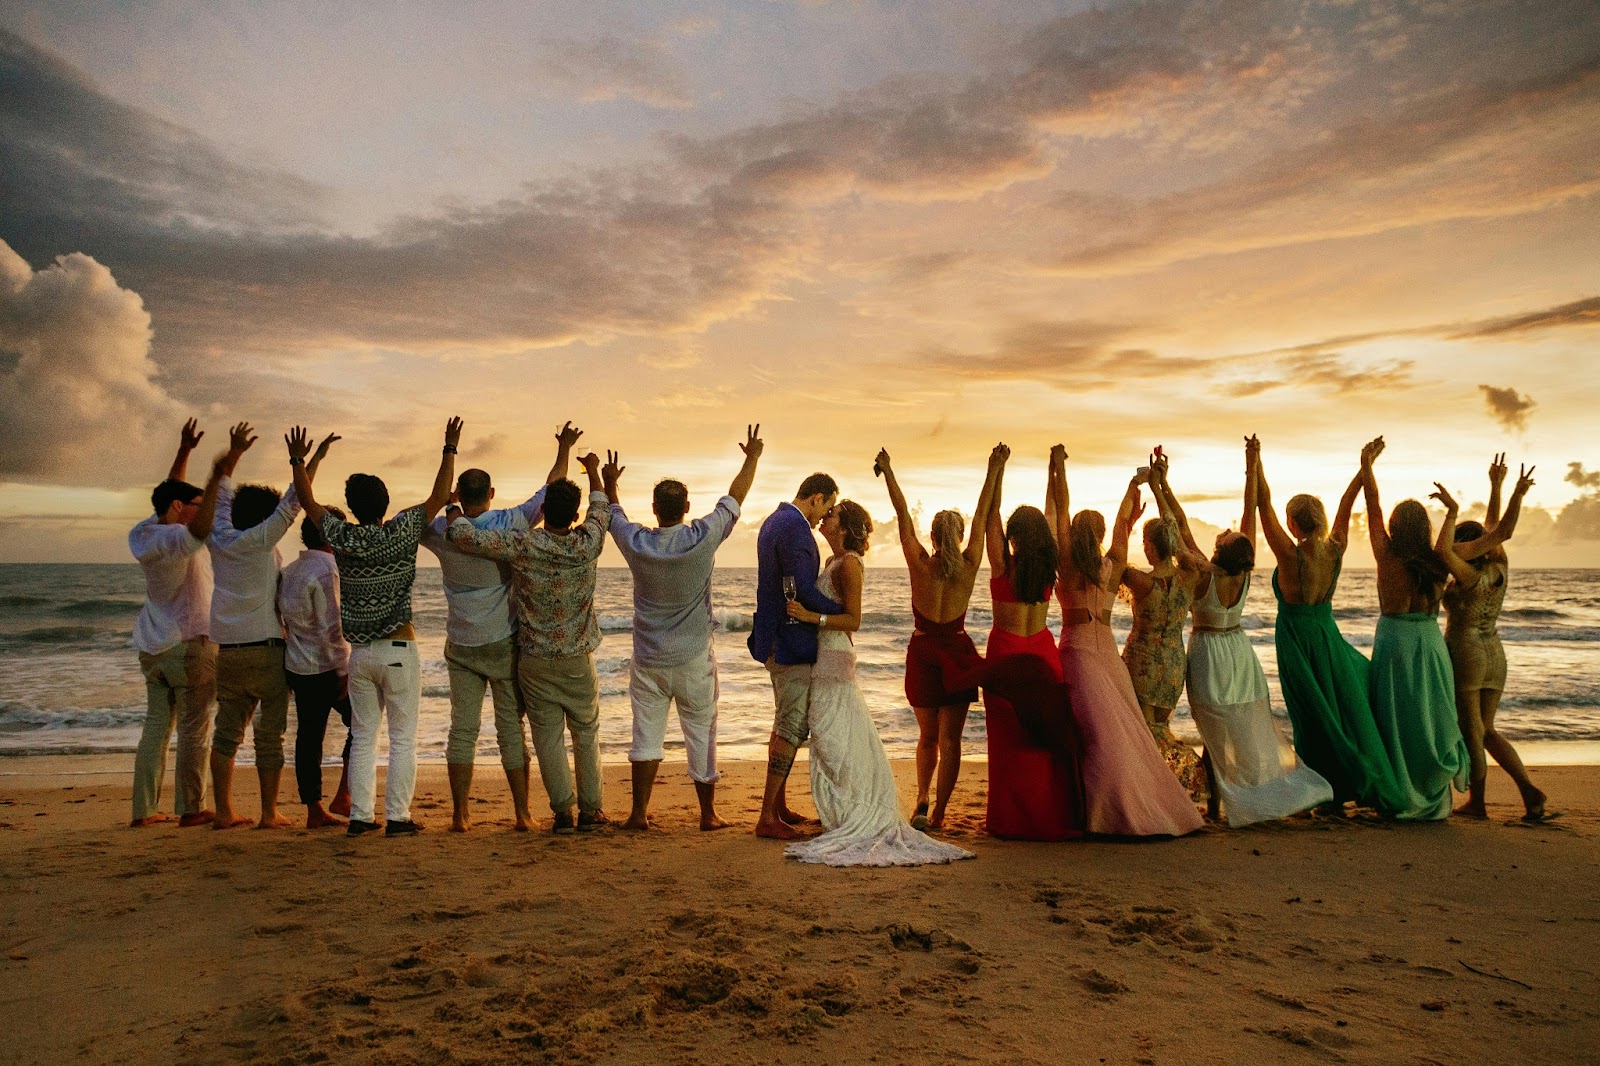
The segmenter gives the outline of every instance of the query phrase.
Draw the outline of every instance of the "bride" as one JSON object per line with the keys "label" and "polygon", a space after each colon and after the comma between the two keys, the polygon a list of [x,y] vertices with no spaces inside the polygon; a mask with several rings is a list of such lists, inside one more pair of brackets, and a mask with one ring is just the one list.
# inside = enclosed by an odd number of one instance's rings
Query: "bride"
{"label": "bride", "polygon": [[972,853],[914,830],[902,816],[891,767],[855,677],[856,658],[850,634],[860,626],[863,577],[862,553],[867,549],[872,523],[864,507],[846,499],[825,514],[819,528],[834,552],[818,579],[819,592],[845,605],[845,613],[824,617],[790,600],[787,610],[792,618],[821,627],[810,693],[811,752],[810,757],[812,796],[826,831],[817,838],[788,844],[785,855],[807,862],[841,866],[921,865],[974,857]]}

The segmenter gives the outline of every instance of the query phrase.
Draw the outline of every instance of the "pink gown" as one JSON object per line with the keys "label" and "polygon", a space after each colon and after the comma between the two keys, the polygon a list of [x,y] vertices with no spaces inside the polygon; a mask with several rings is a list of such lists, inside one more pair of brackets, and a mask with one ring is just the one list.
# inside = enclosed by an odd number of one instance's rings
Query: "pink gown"
{"label": "pink gown", "polygon": [[1068,589],[1065,577],[1056,588],[1065,619],[1085,609],[1092,620],[1078,624],[1063,624],[1059,650],[1071,705],[1083,740],[1082,773],[1088,831],[1098,834],[1124,836],[1180,836],[1203,828],[1202,819],[1186,790],[1177,781],[1150,733],[1110,627],[1110,608],[1118,577],[1115,564],[1107,559],[1102,566],[1102,586]]}

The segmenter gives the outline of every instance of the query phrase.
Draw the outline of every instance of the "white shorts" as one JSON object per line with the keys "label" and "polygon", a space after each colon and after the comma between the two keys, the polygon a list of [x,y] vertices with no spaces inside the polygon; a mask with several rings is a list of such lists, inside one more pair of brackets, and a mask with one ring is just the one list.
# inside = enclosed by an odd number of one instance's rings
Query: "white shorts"
{"label": "white shorts", "polygon": [[716,738],[718,683],[714,650],[708,647],[704,657],[676,666],[660,668],[633,663],[629,690],[633,715],[633,742],[628,756],[631,762],[662,760],[669,705],[676,699],[690,778],[699,783],[714,783],[719,777],[716,767]]}

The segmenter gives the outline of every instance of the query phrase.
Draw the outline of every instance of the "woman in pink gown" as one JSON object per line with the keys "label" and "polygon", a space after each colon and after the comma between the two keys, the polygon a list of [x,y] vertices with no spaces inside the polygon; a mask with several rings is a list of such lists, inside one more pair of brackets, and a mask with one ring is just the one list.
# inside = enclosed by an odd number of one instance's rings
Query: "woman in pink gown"
{"label": "woman in pink gown", "polygon": [[1177,836],[1200,830],[1204,822],[1186,790],[1177,781],[1151,735],[1110,628],[1111,606],[1126,563],[1128,537],[1135,519],[1142,475],[1131,480],[1120,507],[1109,553],[1102,556],[1100,547],[1106,528],[1101,514],[1088,510],[1071,517],[1065,471],[1066,450],[1059,445],[1052,450],[1050,484],[1061,556],[1057,590],[1063,613],[1060,654],[1072,710],[1082,737],[1082,771],[1087,829],[1094,834],[1122,836]]}

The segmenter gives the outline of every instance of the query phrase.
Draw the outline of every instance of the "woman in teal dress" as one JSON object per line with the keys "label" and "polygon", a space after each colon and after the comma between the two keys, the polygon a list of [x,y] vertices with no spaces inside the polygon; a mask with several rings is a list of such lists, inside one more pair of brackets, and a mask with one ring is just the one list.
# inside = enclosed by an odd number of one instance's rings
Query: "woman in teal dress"
{"label": "woman in teal dress", "polygon": [[1369,688],[1373,714],[1394,772],[1405,791],[1405,805],[1388,813],[1405,820],[1441,820],[1451,815],[1453,788],[1467,792],[1472,761],[1456,715],[1453,670],[1436,615],[1448,578],[1471,579],[1473,570],[1452,548],[1458,506],[1441,484],[1431,496],[1446,507],[1445,527],[1436,546],[1426,508],[1413,498],[1395,506],[1386,528],[1372,465],[1385,446],[1380,436],[1363,450],[1361,475],[1366,501],[1368,530],[1378,570],[1380,617],[1376,631]]}
{"label": "woman in teal dress", "polygon": [[[1272,581],[1278,604],[1275,638],[1280,685],[1294,734],[1294,746],[1302,762],[1327,779],[1334,789],[1334,810],[1350,800],[1388,814],[1404,808],[1408,796],[1393,772],[1369,700],[1369,662],[1340,635],[1331,607],[1347,543],[1350,514],[1362,481],[1359,472],[1347,488],[1331,529],[1320,499],[1304,494],[1293,497],[1285,508],[1287,532],[1274,512],[1265,471],[1258,465],[1257,506],[1262,528],[1278,563]],[[1253,436],[1248,441],[1259,465],[1258,444]]]}

